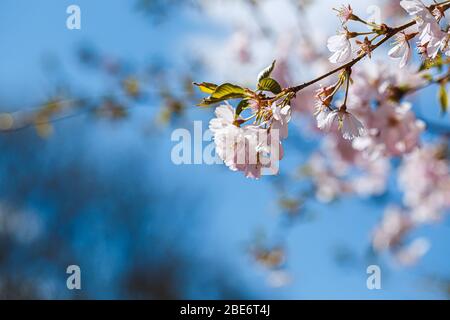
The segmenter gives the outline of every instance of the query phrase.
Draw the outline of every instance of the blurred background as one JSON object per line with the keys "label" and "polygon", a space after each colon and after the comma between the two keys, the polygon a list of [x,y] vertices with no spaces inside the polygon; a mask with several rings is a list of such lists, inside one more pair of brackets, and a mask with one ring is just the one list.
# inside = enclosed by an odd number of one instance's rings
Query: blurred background
{"label": "blurred background", "polygon": [[[371,197],[343,196],[324,203],[316,200],[314,183],[300,176],[305,163],[317,148],[318,134],[303,131],[304,119],[296,122],[285,145],[286,158],[281,165],[281,176],[265,176],[259,181],[249,180],[221,165],[174,165],[171,159],[173,129],[183,128],[193,131],[193,120],[202,121],[205,130],[214,110],[194,107],[201,97],[191,86],[192,81],[248,83],[276,57],[280,62],[289,56],[293,84],[319,74],[322,70],[308,65],[308,51],[316,47],[326,53],[326,39],[340,24],[331,9],[341,3],[333,1],[212,0],[208,1],[155,0],[105,1],[3,0],[0,5],[0,36],[2,40],[0,68],[0,299],[240,299],[448,299],[450,294],[449,220],[415,229],[410,237],[427,237],[432,246],[420,260],[407,266],[397,263],[389,252],[380,254],[372,250],[372,235],[387,206],[402,198],[394,179],[389,175],[386,191]],[[447,117],[440,116],[433,88],[416,97],[415,103],[437,127],[446,129]],[[366,268],[372,264],[380,265],[382,272],[382,290],[368,290]],[[66,268],[73,264],[81,266],[82,290],[68,290]],[[81,7],[81,30],[68,30],[66,8],[73,3]],[[349,2],[366,15],[367,2],[358,0]],[[307,98],[299,97],[299,103],[308,103]]]}

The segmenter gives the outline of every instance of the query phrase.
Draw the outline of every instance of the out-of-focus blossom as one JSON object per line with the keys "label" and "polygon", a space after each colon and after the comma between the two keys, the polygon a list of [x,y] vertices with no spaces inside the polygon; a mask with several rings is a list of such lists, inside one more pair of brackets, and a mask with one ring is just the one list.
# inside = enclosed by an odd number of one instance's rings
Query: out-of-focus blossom
{"label": "out-of-focus blossom", "polygon": [[423,121],[416,119],[415,115],[411,110],[411,106],[408,102],[400,105],[393,103],[384,103],[375,111],[370,113],[366,119],[366,124],[368,128],[368,132],[367,136],[355,140],[354,147],[360,151],[364,151],[373,158],[378,155],[397,156],[410,152],[418,146],[421,134],[425,128]]}
{"label": "out-of-focus blossom", "polygon": [[391,252],[396,262],[405,267],[413,266],[427,253],[430,247],[429,241],[424,238],[418,238],[409,244],[405,244],[405,238],[410,231],[416,226],[415,223],[407,211],[394,207],[388,207],[381,222],[379,224],[374,231],[372,241],[373,248],[379,253],[386,251]]}
{"label": "out-of-focus blossom", "polygon": [[380,158],[369,161],[359,152],[353,148],[351,141],[345,140],[338,136],[334,135],[330,135],[324,141],[321,152],[315,153],[310,159],[308,163],[307,171],[311,177],[316,188],[316,195],[319,201],[327,203],[345,194],[355,194],[366,197],[367,196],[380,195],[385,192],[390,170],[390,166],[389,161],[385,158]]}
{"label": "out-of-focus blossom", "polygon": [[396,251],[394,253],[395,260],[402,266],[408,267],[416,265],[421,258],[428,252],[431,246],[430,242],[425,238],[418,238],[408,245],[403,247]]}
{"label": "out-of-focus blossom", "polygon": [[357,176],[351,180],[351,187],[354,193],[360,196],[366,197],[370,196],[379,195],[383,194],[386,190],[386,187],[389,176],[390,170],[390,164],[388,159],[383,157],[368,161],[363,159],[359,155],[357,162],[363,173]]}
{"label": "out-of-focus blossom", "polygon": [[0,203],[0,235],[7,235],[21,243],[27,244],[37,239],[41,234],[43,230],[43,223],[39,216],[34,211],[22,211],[11,208],[7,205]]}
{"label": "out-of-focus blossom", "polygon": [[252,56],[250,48],[251,48],[250,44],[250,40],[248,34],[244,31],[241,30],[234,33],[230,40],[230,48],[232,52],[234,52],[238,59],[241,63],[247,63],[251,61]]}
{"label": "out-of-focus blossom", "polygon": [[288,285],[292,282],[292,278],[290,274],[285,270],[276,270],[270,272],[267,279],[267,284],[271,287],[276,288],[280,288],[284,287]]}
{"label": "out-of-focus blossom", "polygon": [[405,234],[410,231],[413,226],[413,224],[410,218],[407,213],[400,209],[396,207],[389,207],[385,212],[382,220],[379,225],[375,229],[373,234],[372,243],[373,247],[376,251],[380,252],[399,246]]}
{"label": "out-of-focus blossom", "polygon": [[418,72],[409,68],[398,69],[393,67],[392,64],[379,62],[367,61],[359,66],[352,74],[353,84],[350,88],[349,93],[348,105],[357,116],[364,120],[370,112],[372,106],[385,103],[389,100],[397,100],[402,97],[403,90],[406,88],[415,88],[423,86],[427,83],[423,72]]}
{"label": "out-of-focus blossom", "polygon": [[313,182],[316,189],[316,197],[320,202],[328,203],[334,200],[343,193],[347,190],[346,183],[341,179],[334,169],[330,167],[330,163],[319,153],[315,153],[310,159],[308,163],[308,173],[311,177]]}
{"label": "out-of-focus blossom", "polygon": [[413,220],[418,223],[423,223],[436,221],[440,219],[445,210],[450,207],[450,176],[448,162],[442,154],[442,146],[427,145],[417,149],[409,155],[405,157],[403,162],[399,169],[398,179],[400,188],[404,193],[404,204],[410,209]]}

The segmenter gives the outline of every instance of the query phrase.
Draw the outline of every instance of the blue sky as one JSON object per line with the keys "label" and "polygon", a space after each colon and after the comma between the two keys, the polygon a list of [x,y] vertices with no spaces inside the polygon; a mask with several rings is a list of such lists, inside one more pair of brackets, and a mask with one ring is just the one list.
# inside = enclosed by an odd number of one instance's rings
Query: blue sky
{"label": "blue sky", "polygon": [[[174,144],[170,140],[171,129],[164,130],[150,140],[136,132],[136,120],[118,130],[100,127],[83,140],[92,147],[86,157],[95,163],[103,164],[111,157],[117,160],[124,148],[142,158],[141,165],[159,169],[161,188],[177,201],[177,190],[198,194],[194,216],[200,217],[201,223],[196,228],[196,239],[186,245],[186,252],[210,262],[210,269],[225,265],[230,269],[230,277],[242,280],[245,290],[257,297],[294,299],[303,298],[394,298],[398,299],[445,298],[436,288],[423,285],[422,276],[438,274],[443,277],[450,277],[450,262],[448,255],[450,236],[448,223],[421,228],[413,235],[430,237],[432,249],[416,267],[408,269],[395,268],[388,258],[382,257],[383,290],[374,292],[366,289],[366,263],[359,258],[364,257],[368,246],[370,233],[382,214],[385,203],[382,199],[371,200],[345,199],[330,205],[310,204],[316,218],[312,222],[296,224],[287,234],[288,261],[287,269],[293,276],[293,283],[286,288],[272,289],[265,284],[266,272],[254,265],[244,253],[243,247],[261,227],[276,239],[280,218],[273,214],[277,200],[272,177],[265,177],[260,181],[247,180],[240,174],[230,172],[223,166],[174,166],[170,160],[170,151]],[[64,71],[64,79],[93,94],[106,88],[102,78],[80,67],[76,60],[76,51],[80,44],[87,43],[92,44],[101,51],[127,59],[138,65],[143,65],[156,56],[162,56],[174,72],[183,67],[185,47],[183,39],[194,36],[200,32],[221,35],[225,32],[208,19],[199,22],[194,15],[184,15],[182,11],[156,27],[144,16],[136,12],[130,1],[50,1],[3,0],[0,6],[0,36],[2,43],[0,66],[0,92],[4,109],[13,110],[34,105],[50,94],[54,83],[49,80],[41,63],[49,55],[59,58]],[[69,31],[65,26],[67,6],[75,3],[82,8],[82,31]],[[340,246],[349,247],[361,261],[354,266],[338,267],[334,258],[334,249]],[[104,251],[104,261],[111,261],[111,277],[120,270],[121,246],[115,254]],[[215,295],[195,286],[188,290],[188,298],[209,298]],[[65,138],[82,119],[75,119],[72,124],[60,123],[56,129]],[[210,114],[193,108],[189,120],[207,120]],[[132,110],[134,119],[141,119],[153,113],[144,109]],[[293,150],[285,163],[293,163],[302,152]],[[435,98],[432,91],[420,100],[424,105]],[[64,142],[64,138],[51,138],[53,146]],[[170,215],[171,207],[161,209]],[[105,293],[99,297],[115,297]]]}

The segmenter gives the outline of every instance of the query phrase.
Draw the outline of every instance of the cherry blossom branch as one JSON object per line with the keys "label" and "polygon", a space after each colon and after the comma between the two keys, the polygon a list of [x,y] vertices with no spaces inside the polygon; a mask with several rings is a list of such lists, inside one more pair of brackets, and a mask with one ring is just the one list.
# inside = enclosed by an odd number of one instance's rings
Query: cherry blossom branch
{"label": "cherry blossom branch", "polygon": [[[385,37],[377,43],[369,47],[369,51],[364,51],[356,58],[347,63],[328,72],[323,75],[308,82],[306,82],[297,86],[291,87],[284,90],[284,93],[296,93],[340,71],[345,70],[351,68],[360,61],[367,56],[369,56],[374,51],[397,34],[415,25],[418,22],[414,20],[395,28],[388,27],[387,25],[383,24],[379,27],[382,31],[384,30]],[[448,0],[440,3],[436,3],[430,6],[429,9],[431,11],[440,6],[443,12],[447,11],[450,7],[450,0]],[[366,24],[368,23],[364,21],[355,16],[354,17],[359,21]],[[371,42],[377,38],[381,34],[378,34]]]}
{"label": "cherry blossom branch", "polygon": [[[356,58],[347,63],[328,72],[323,75],[308,82],[303,83],[303,84],[285,89],[285,93],[296,93],[322,80],[327,78],[332,75],[340,71],[351,68],[369,54],[369,52],[363,52]],[[412,21],[399,27],[395,28],[388,28],[387,32],[385,37],[376,44],[371,47],[371,52],[372,52],[382,45],[398,33],[405,30],[410,27],[415,25],[417,21]]]}

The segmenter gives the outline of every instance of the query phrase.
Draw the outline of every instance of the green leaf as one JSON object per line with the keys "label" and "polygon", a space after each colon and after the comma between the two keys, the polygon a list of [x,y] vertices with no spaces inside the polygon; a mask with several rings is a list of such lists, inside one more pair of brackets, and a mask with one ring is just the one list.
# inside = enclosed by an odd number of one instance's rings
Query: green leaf
{"label": "green leaf", "polygon": [[203,100],[198,106],[209,106],[218,103],[222,101],[243,98],[245,98],[246,94],[245,89],[236,85],[230,84],[231,83],[226,83],[216,87],[213,92],[211,92],[213,84],[202,83],[198,86],[205,90],[211,93],[211,95]]}
{"label": "green leaf", "polygon": [[219,103],[225,100],[232,99],[234,98],[232,97],[228,98],[226,95],[223,99],[217,99],[209,97],[202,100],[197,106],[204,107]]}
{"label": "green leaf", "polygon": [[282,89],[279,83],[275,80],[271,78],[263,78],[258,84],[258,90],[267,91],[277,94],[281,93]]}
{"label": "green leaf", "polygon": [[448,96],[446,88],[446,84],[444,81],[440,86],[438,95],[439,97],[439,101],[441,106],[441,110],[443,114],[447,113],[448,107]]}
{"label": "green leaf", "polygon": [[221,85],[217,87],[213,93],[211,94],[211,98],[214,99],[226,100],[231,99],[240,98],[245,96],[245,90],[242,88],[238,86],[228,83]]}
{"label": "green leaf", "polygon": [[236,117],[238,117],[243,111],[249,107],[249,104],[247,100],[242,100],[238,105],[236,109]]}
{"label": "green leaf", "polygon": [[260,83],[262,79],[269,78],[271,75],[275,67],[276,61],[277,60],[274,60],[271,65],[266,68],[259,73],[257,80],[258,83]]}
{"label": "green leaf", "polygon": [[208,94],[212,94],[216,89],[218,86],[215,84],[204,82],[202,83],[192,83],[197,86],[198,86],[201,91]]}
{"label": "green leaf", "polygon": [[204,107],[216,104],[226,100],[230,100],[235,99],[242,98],[242,96],[237,96],[233,94],[229,95],[228,95],[221,98],[215,98],[209,97],[202,100],[197,106]]}

